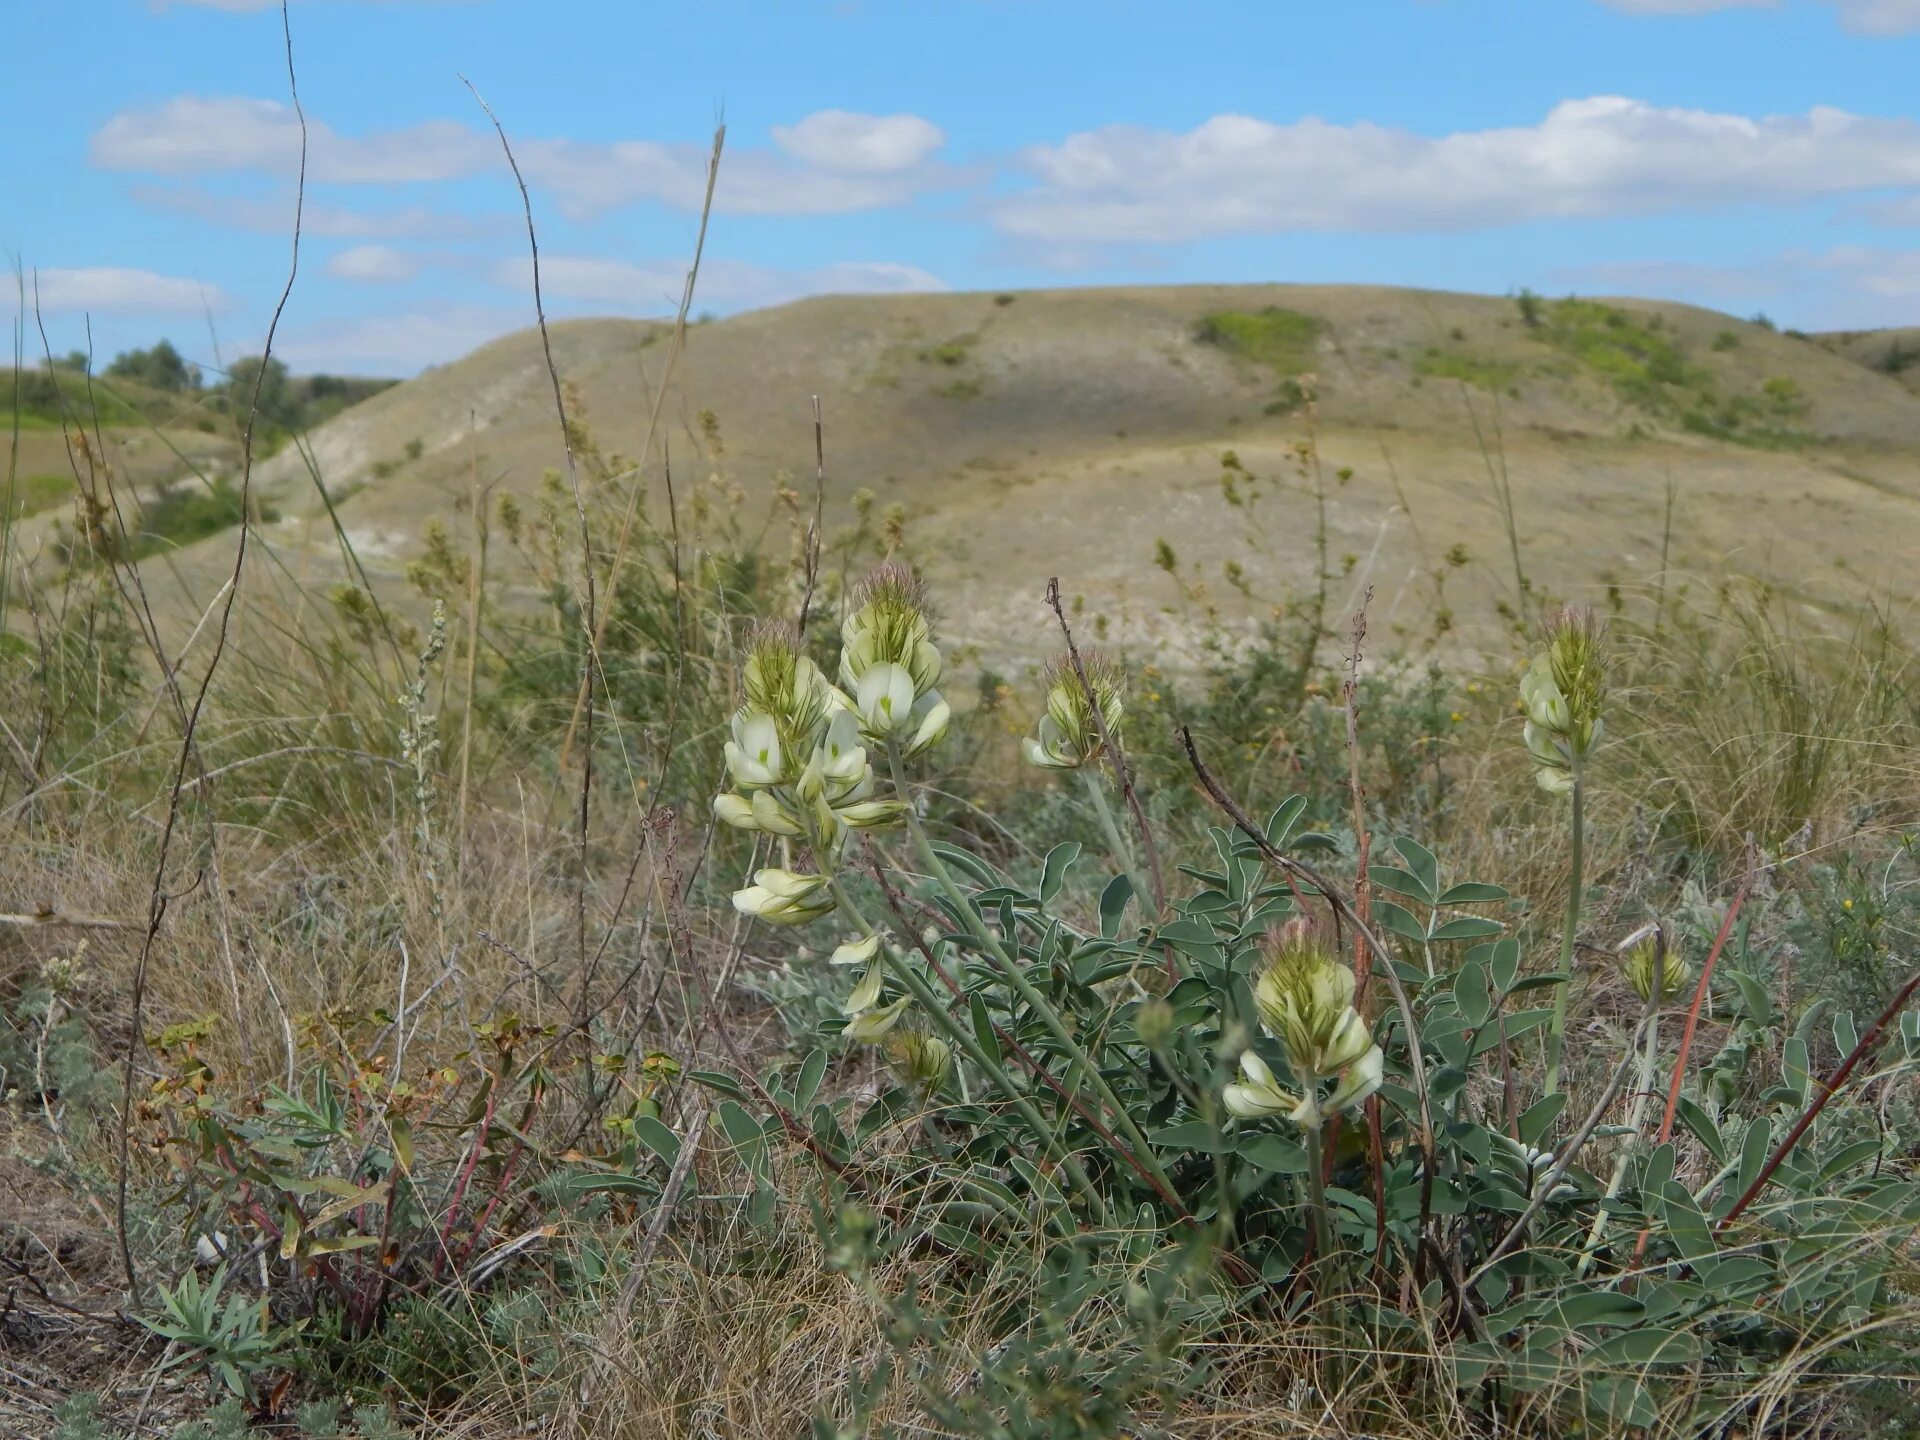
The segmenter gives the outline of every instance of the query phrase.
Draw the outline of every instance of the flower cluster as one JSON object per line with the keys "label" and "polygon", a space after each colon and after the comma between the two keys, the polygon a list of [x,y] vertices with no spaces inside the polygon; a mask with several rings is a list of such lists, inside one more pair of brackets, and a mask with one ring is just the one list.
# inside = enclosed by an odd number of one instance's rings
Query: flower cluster
{"label": "flower cluster", "polygon": [[[724,756],[734,789],[714,798],[715,817],[736,828],[803,841],[824,866],[836,860],[850,830],[885,827],[899,821],[906,801],[874,798],[875,776],[861,741],[861,726],[850,702],[800,649],[797,636],[787,627],[769,624],[754,636],[743,671],[744,704],[733,718]],[[801,924],[834,909],[825,875],[799,875],[779,868],[758,871],[754,885],[735,894],[734,903],[742,912],[779,924]]]}
{"label": "flower cluster", "polygon": [[[812,854],[815,874],[782,867],[761,868],[732,898],[737,911],[775,925],[802,925],[835,911],[838,893],[833,878],[851,831],[891,827],[905,816],[911,802],[903,795],[879,798],[868,747],[879,745],[898,758],[919,754],[939,740],[948,728],[950,710],[936,687],[942,668],[923,594],[910,569],[888,564],[857,590],[843,625],[837,687],[804,652],[797,634],[785,625],[766,624],[752,638],[742,672],[743,703],[733,718],[724,756],[731,787],[713,800],[715,817],[732,827],[776,837],[785,851],[796,840]],[[908,1004],[907,996],[882,1004],[885,970],[877,934],[837,948],[833,963],[867,967],[844,1007],[848,1018],[843,1034],[856,1043],[877,1043],[894,1028]],[[931,1039],[917,1051],[919,1071],[936,1071]]]}
{"label": "flower cluster", "polygon": [[903,757],[917,755],[938,741],[947,730],[951,710],[936,687],[944,665],[939,651],[931,642],[931,625],[921,585],[906,567],[892,563],[877,570],[861,587],[843,623],[839,681],[858,720],[861,735],[873,743],[898,746]]}
{"label": "flower cluster", "polygon": [[[1282,1044],[1301,1093],[1296,1095],[1280,1085],[1265,1062],[1249,1048],[1240,1058],[1242,1081],[1226,1086],[1223,1099],[1230,1114],[1255,1119],[1283,1115],[1302,1128],[1316,1129],[1323,1119],[1359,1104],[1380,1087],[1384,1058],[1364,1020],[1353,1007],[1355,976],[1304,921],[1294,921],[1270,940],[1268,962],[1255,988],[1254,999],[1264,1029]],[[1320,1085],[1329,1079],[1336,1082],[1332,1092],[1322,1098]]]}
{"label": "flower cluster", "polygon": [[1078,769],[1101,756],[1104,736],[1116,738],[1123,715],[1123,673],[1119,665],[1095,651],[1081,657],[1086,679],[1084,686],[1069,658],[1056,659],[1047,666],[1047,708],[1038,725],[1038,735],[1023,740],[1023,754],[1028,763],[1044,769]]}
{"label": "flower cluster", "polygon": [[1526,712],[1525,742],[1537,766],[1536,777],[1542,789],[1558,793],[1572,790],[1577,772],[1601,739],[1605,676],[1604,629],[1591,610],[1571,608],[1559,611],[1548,620],[1546,649],[1536,657],[1520,681],[1520,696]]}

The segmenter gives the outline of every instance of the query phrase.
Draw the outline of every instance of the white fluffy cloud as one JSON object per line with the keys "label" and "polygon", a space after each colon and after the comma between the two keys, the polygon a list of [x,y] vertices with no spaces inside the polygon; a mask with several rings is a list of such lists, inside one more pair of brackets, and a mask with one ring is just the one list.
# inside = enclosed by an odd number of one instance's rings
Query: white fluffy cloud
{"label": "white fluffy cloud", "polygon": [[1311,118],[1283,125],[1243,115],[1218,115],[1184,134],[1115,125],[1023,151],[1018,162],[1037,183],[998,202],[992,213],[1003,233],[1017,240],[1068,245],[1107,242],[1172,243],[1238,232],[1464,230],[1550,219],[1643,215],[1751,203],[1795,203],[1872,188],[1920,185],[1920,123],[1864,117],[1822,106],[1801,115],[1752,118],[1606,96],[1562,102],[1537,125],[1456,133],[1436,138],[1368,123],[1338,125]]}
{"label": "white fluffy cloud", "polygon": [[[148,0],[152,9],[163,12],[172,8],[209,9],[231,13],[249,13],[272,10],[277,11],[280,7],[280,0]],[[372,3],[398,3],[398,0],[372,0]]]}
{"label": "white fluffy cloud", "polygon": [[1850,245],[1818,251],[1786,251],[1749,261],[1724,265],[1665,261],[1601,264],[1558,272],[1555,281],[1582,288],[1677,299],[1721,308],[1757,305],[1772,307],[1820,328],[1865,328],[1920,323],[1920,253],[1909,250]]}
{"label": "white fluffy cloud", "polygon": [[[710,259],[702,264],[695,303],[732,310],[777,304],[810,295],[836,293],[907,293],[946,290],[947,286],[936,276],[918,267],[890,262],[841,262],[817,267],[789,269],[723,259]],[[553,299],[620,307],[628,312],[655,315],[676,309],[685,277],[685,261],[637,263],[601,257],[543,254],[540,269],[543,294]],[[523,259],[498,263],[489,274],[494,284],[531,293],[531,264]]]}
{"label": "white fluffy cloud", "polygon": [[[776,131],[781,150],[742,148],[730,152],[721,168],[715,206],[724,212],[768,215],[845,213],[899,203],[926,189],[957,183],[961,177],[934,157],[945,141],[938,127],[910,115],[874,117],[827,110]],[[246,172],[291,176],[297,167],[300,139],[297,117],[289,106],[260,98],[180,96],[159,105],[114,116],[92,137],[91,159],[103,168],[177,176]],[[698,210],[704,196],[709,149],[703,145],[645,140],[602,142],[529,138],[514,143],[528,181],[550,191],[569,215],[583,219],[649,200],[682,210]],[[346,137],[319,120],[308,121],[308,179],[318,182],[390,184],[452,180],[505,168],[493,134],[449,119]]]}
{"label": "white fluffy cloud", "polygon": [[773,126],[771,132],[777,145],[795,158],[825,170],[855,173],[894,173],[913,168],[931,158],[945,144],[945,132],[928,120],[909,114],[873,116],[833,109],[813,113],[793,126]]}
{"label": "white fluffy cloud", "polygon": [[1610,8],[1632,14],[1663,15],[1684,15],[1699,14],[1734,8],[1771,8],[1778,0],[1601,0]]}
{"label": "white fluffy cloud", "polygon": [[[1920,0],[1821,0],[1836,11],[1843,26],[1856,33],[1871,35],[1898,35],[1920,29]],[[1739,8],[1775,8],[1780,0],[1601,0],[1610,8],[1630,14],[1663,15],[1687,15]]]}
{"label": "white fluffy cloud", "polygon": [[384,311],[377,314],[341,317],[290,326],[276,342],[275,353],[297,372],[408,375],[428,366],[456,360],[489,341],[531,323],[530,311],[519,307],[427,303],[413,308]]}
{"label": "white fluffy cloud", "polygon": [[362,283],[383,284],[398,284],[414,279],[424,267],[425,258],[417,252],[401,250],[387,245],[369,244],[350,247],[329,257],[325,266],[326,273],[335,278]]}
{"label": "white fluffy cloud", "polygon": [[142,314],[198,314],[230,308],[232,300],[219,286],[185,278],[162,275],[147,269],[114,267],[37,268],[26,280],[26,305],[31,309],[36,303],[42,312],[116,312]]}
{"label": "white fluffy cloud", "polygon": [[1920,28],[1920,0],[1834,0],[1838,5],[1843,23],[1850,29],[1863,34],[1886,35],[1906,34]]}
{"label": "white fluffy cloud", "polygon": [[[179,96],[151,108],[125,112],[111,118],[91,139],[90,158],[103,168],[173,175],[256,171],[289,177],[297,171],[301,131],[293,108],[276,101],[238,97]],[[342,136],[322,121],[308,121],[308,179],[319,182],[380,183],[445,180],[471,174],[498,160],[498,146],[472,128],[445,119],[359,137]]]}
{"label": "white fluffy cloud", "polygon": [[[320,204],[309,194],[301,214],[302,232],[310,237],[364,240],[465,240],[499,232],[515,223],[504,215],[468,216],[417,205],[371,211]],[[278,235],[290,234],[296,210],[292,187],[267,198],[223,194],[189,183],[136,185],[130,192],[136,201],[151,208],[184,214],[236,229]]]}

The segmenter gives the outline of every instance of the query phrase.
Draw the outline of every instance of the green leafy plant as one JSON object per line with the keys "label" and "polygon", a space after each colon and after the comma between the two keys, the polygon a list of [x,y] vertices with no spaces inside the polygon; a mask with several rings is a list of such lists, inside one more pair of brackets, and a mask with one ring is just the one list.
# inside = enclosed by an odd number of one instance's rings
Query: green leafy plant
{"label": "green leafy plant", "polygon": [[143,1323],[179,1347],[169,1364],[203,1363],[235,1397],[250,1395],[254,1377],[271,1364],[285,1337],[266,1320],[263,1301],[226,1293],[229,1266],[223,1261],[206,1281],[190,1271],[173,1287],[161,1287],[158,1294],[162,1309],[156,1315],[143,1318]]}
{"label": "green leafy plant", "polygon": [[[860,1224],[828,1240],[842,1267],[916,1236],[985,1267],[1032,1224],[1050,1245],[1124,1235],[1146,1255],[1205,1254],[1221,1309],[1182,1312],[1183,1335],[1238,1317],[1286,1315],[1410,1344],[1437,1332],[1458,1390],[1613,1432],[1693,1422],[1728,1400],[1721,1378],[1793,1347],[1853,1345],[1920,1213],[1920,1183],[1865,1115],[1823,1120],[1806,1023],[1784,1036],[1765,993],[1736,969],[1713,976],[1663,939],[1626,945],[1617,972],[1639,1015],[1584,1059],[1613,1077],[1579,1107],[1560,1081],[1567,971],[1526,973],[1520,943],[1492,918],[1457,911],[1511,900],[1503,887],[1443,879],[1440,856],[1410,839],[1395,842],[1401,864],[1370,867],[1371,919],[1305,855],[1298,795],[1255,826],[1194,754],[1195,774],[1234,822],[1211,832],[1214,864],[1180,867],[1193,887],[1179,900],[1140,890],[1126,863],[1081,882],[1082,847],[1061,844],[1024,875],[933,838],[922,821],[907,761],[934,755],[943,724],[931,620],[909,579],[895,571],[857,593],[844,625],[839,688],[802,666],[790,642],[757,641],[727,762],[741,793],[716,801],[723,819],[772,840],[814,868],[761,869],[735,907],[772,925],[853,927],[833,958],[864,969],[838,1029],[846,1045],[886,1044],[896,1082],[868,1104],[825,1098],[828,1050],[747,1084],[711,1073],[723,1130],[756,1176],[751,1214],[770,1222],[777,1146],[797,1142]],[[1047,1302],[1020,1309],[963,1402],[937,1388],[920,1403],[967,1434],[1054,1435],[1069,1411],[1100,1433],[1116,1421],[1079,1402],[1036,1410],[1029,1387],[1042,1371],[1054,1395],[1078,1393],[1083,1355]],[[1530,754],[1546,789],[1577,793],[1599,736],[1605,661],[1592,617],[1561,615],[1524,686]],[[1047,769],[1110,770],[1125,790],[1118,678],[1081,665],[1053,671],[1045,720],[1026,753]],[[945,1315],[910,1295],[879,1297],[900,1336],[891,1366],[920,1377],[943,1367]],[[1892,1009],[1866,1029],[1835,1019],[1836,1088],[1899,1029],[1884,1085],[1920,1052],[1920,1028]],[[1727,1046],[1688,1083],[1693,1021],[1704,1006],[1740,1019]],[[911,1232],[896,1232],[884,1199],[907,1172],[921,1173]],[[1535,1087],[1518,1058],[1539,1031],[1549,1046],[1545,1082]],[[1660,1016],[1691,999],[1690,1019],[1670,1056]],[[1670,1072],[1675,1100],[1656,1132],[1649,1101]],[[901,1127],[925,1142],[903,1155],[872,1144]],[[1561,942],[1564,957],[1580,918],[1577,864]],[[1744,1077],[1771,1051],[1780,1080],[1755,1088]],[[865,746],[884,754],[892,790],[880,790]],[[860,902],[876,891],[894,923],[877,925]],[[885,846],[904,827],[913,868]],[[1334,934],[1352,935],[1353,965],[1337,957]],[[1107,1374],[1124,1394],[1133,1371]]]}

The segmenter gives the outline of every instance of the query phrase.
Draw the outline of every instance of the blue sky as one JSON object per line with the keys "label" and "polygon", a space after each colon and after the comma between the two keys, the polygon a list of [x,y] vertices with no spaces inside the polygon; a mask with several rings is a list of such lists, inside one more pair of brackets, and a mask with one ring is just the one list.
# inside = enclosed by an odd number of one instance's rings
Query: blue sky
{"label": "blue sky", "polygon": [[[1920,0],[709,0],[293,0],[290,15],[310,156],[303,263],[279,345],[295,368],[407,375],[531,321],[524,230],[498,144],[457,75],[467,74],[501,116],[531,183],[553,313],[667,313],[691,250],[712,123],[724,113],[729,139],[697,308],[724,313],[827,291],[1279,280],[1374,282],[1475,290],[1659,294],[1813,329],[1920,322]],[[26,270],[57,353],[82,344],[88,318],[101,355],[166,334],[196,360],[256,348],[285,275],[298,133],[288,99],[278,0],[19,0],[0,83],[10,174],[0,197],[0,246]]]}

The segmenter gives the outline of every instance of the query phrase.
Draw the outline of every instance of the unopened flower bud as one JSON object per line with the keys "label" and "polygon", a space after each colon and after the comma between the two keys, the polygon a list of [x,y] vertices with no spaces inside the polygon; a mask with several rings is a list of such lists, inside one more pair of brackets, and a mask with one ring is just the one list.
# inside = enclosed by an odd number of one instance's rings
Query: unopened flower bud
{"label": "unopened flower bud", "polygon": [[1174,1014],[1171,1006],[1163,997],[1151,996],[1139,1004],[1134,1017],[1134,1027],[1141,1042],[1149,1051],[1157,1054],[1165,1051],[1171,1042],[1174,1024]]}
{"label": "unopened flower bud", "polygon": [[1069,658],[1056,659],[1047,666],[1047,708],[1038,725],[1036,735],[1023,741],[1023,755],[1031,765],[1052,769],[1077,769],[1100,756],[1103,746],[1103,725],[1106,738],[1116,738],[1123,714],[1123,673],[1118,665],[1096,651],[1082,656],[1085,684]]}
{"label": "unopened flower bud", "polygon": [[1666,947],[1660,938],[1654,937],[1639,942],[1630,947],[1621,958],[1622,971],[1630,986],[1643,1002],[1652,1000],[1657,982],[1661,1001],[1671,1000],[1683,992],[1693,979],[1693,966]]}
{"label": "unopened flower bud", "polygon": [[890,1044],[888,1052],[890,1060],[912,1084],[927,1090],[935,1089],[944,1081],[951,1068],[951,1047],[944,1039],[915,1030],[906,1030],[897,1034]]}

